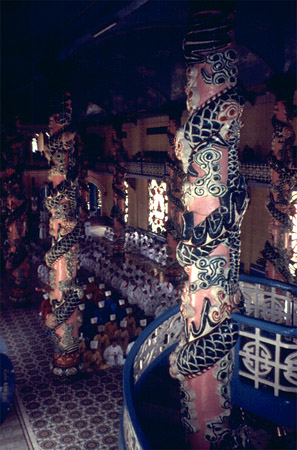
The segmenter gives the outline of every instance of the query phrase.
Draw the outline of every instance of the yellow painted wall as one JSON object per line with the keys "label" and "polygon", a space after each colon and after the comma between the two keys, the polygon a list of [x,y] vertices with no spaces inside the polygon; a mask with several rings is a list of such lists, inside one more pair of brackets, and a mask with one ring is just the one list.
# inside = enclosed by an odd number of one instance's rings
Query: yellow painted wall
{"label": "yellow painted wall", "polygon": [[271,150],[271,144],[273,129],[271,122],[272,117],[274,113],[273,111],[274,107],[274,99],[268,96],[267,102],[260,103],[252,105],[248,102],[245,103],[242,118],[243,126],[241,129],[239,148],[239,153],[241,157],[243,149],[247,145],[254,149],[255,157],[261,161],[265,161],[265,158]]}
{"label": "yellow painted wall", "polygon": [[129,186],[128,192],[129,198],[129,212],[128,225],[134,227],[139,227],[144,229],[148,229],[148,180],[141,178],[137,178],[136,181],[136,190],[135,190]]}
{"label": "yellow painted wall", "polygon": [[100,175],[100,180],[102,184],[105,188],[105,192],[103,193],[102,202],[102,215],[105,216],[110,216],[111,211],[113,204],[113,199],[112,180],[112,176],[108,175]]}
{"label": "yellow painted wall", "polygon": [[163,127],[167,127],[168,123],[168,115],[162,116],[156,116],[144,118],[138,120],[136,125],[132,123],[128,123],[123,125],[123,131],[126,131],[127,137],[123,139],[123,144],[126,150],[128,157],[131,158],[139,152],[154,151],[164,151],[168,150],[168,139],[167,134],[155,135],[147,135],[147,128]]}

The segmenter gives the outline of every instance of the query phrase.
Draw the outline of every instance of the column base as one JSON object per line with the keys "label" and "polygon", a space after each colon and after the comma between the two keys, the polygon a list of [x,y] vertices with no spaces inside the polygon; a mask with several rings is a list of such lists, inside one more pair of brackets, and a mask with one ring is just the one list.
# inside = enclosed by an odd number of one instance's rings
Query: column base
{"label": "column base", "polygon": [[67,354],[54,354],[54,358],[51,364],[50,368],[54,375],[61,376],[65,376],[67,377],[74,376],[82,372],[83,365],[80,361],[80,354],[77,352],[73,353]]}

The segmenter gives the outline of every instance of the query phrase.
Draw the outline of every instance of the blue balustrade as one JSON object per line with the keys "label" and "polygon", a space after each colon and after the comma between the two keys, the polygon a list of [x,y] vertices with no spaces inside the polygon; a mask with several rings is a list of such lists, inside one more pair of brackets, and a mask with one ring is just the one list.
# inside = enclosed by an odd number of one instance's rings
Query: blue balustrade
{"label": "blue balustrade", "polygon": [[[250,308],[253,314],[267,315],[267,307],[275,302],[285,309],[275,311],[277,320],[285,323],[275,323],[269,319],[273,316],[268,315],[269,320],[257,317],[252,317],[234,312],[233,317],[239,324],[240,330],[240,336],[235,348],[235,367],[231,383],[231,402],[273,422],[277,425],[296,426],[297,360],[297,329],[295,325],[297,294],[297,287],[280,282],[259,277],[240,275],[240,285],[247,302],[252,296],[252,288],[257,294],[257,304]],[[148,373],[169,355],[177,344],[183,327],[183,323],[178,304],[154,320],[140,335],[133,346],[127,358],[124,369],[123,382],[124,397],[119,444],[121,450],[150,449],[148,441],[142,430],[135,410],[135,395]]]}

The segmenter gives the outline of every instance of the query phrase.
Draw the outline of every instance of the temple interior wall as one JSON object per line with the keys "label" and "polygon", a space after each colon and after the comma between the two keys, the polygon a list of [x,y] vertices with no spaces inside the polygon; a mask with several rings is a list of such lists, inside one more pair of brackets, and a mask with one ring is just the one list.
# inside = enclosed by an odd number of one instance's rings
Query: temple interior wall
{"label": "temple interior wall", "polygon": [[139,227],[145,229],[149,228],[148,227],[148,180],[143,178],[136,178],[136,189],[129,187],[128,196],[129,194],[129,214],[128,225],[134,227],[134,228]]}
{"label": "temple interior wall", "polygon": [[[272,117],[274,113],[275,99],[274,95],[267,93],[267,94],[256,97],[254,105],[247,100],[243,109],[242,124],[239,146],[239,156],[241,160],[245,146],[253,148],[256,162],[265,162],[266,158],[270,151],[273,128],[271,122]],[[157,115],[139,119],[135,122],[124,123],[122,129],[124,133],[123,143],[128,158],[131,158],[139,152],[164,151],[168,150],[168,139],[166,133],[160,134],[148,134],[148,129],[159,128],[167,128],[169,118],[168,115]],[[111,126],[100,126],[90,128],[89,132],[97,133],[104,137],[104,156],[111,156],[112,142],[111,136],[113,131]],[[185,122],[188,115],[187,111],[183,111],[181,119],[181,127]],[[297,116],[293,120],[293,128],[297,131]],[[294,145],[297,145],[297,132],[296,139]]]}
{"label": "temple interior wall", "polygon": [[272,132],[273,134],[273,128],[271,123],[275,102],[269,95],[267,99],[263,95],[256,104],[253,105],[246,101],[242,117],[243,126],[241,129],[239,148],[239,155],[241,159],[242,157],[243,150],[246,145],[254,149],[255,157],[258,161],[264,161],[270,151]]}
{"label": "temple interior wall", "polygon": [[[252,263],[256,263],[261,254],[268,236],[269,215],[265,207],[268,195],[268,185],[255,184],[249,186],[250,202],[242,224],[242,242],[241,261],[244,265],[244,269],[247,274]],[[268,94],[257,97],[254,105],[246,101],[242,119],[243,123],[239,147],[239,156],[242,161],[242,152],[246,145],[254,149],[256,162],[265,162],[270,151],[273,128],[271,124],[275,102],[274,95]],[[122,140],[128,160],[133,159],[140,152],[167,152],[169,147],[166,131],[169,119],[168,115],[144,117],[123,124],[122,128],[123,134]],[[129,200],[129,214],[128,225],[133,227],[148,228],[148,186],[149,180],[145,178],[135,178],[128,188]],[[95,167],[88,170],[88,181],[95,183],[102,190],[102,216],[109,216],[113,205],[112,174],[98,172]],[[112,158],[112,125],[107,125],[91,126],[88,132],[100,135],[101,141],[101,146],[97,154],[103,156],[107,160]],[[24,173],[24,188],[27,194],[31,195],[32,185],[32,177],[34,177],[36,188],[40,188],[47,183],[47,169],[27,169]],[[183,111],[181,122],[182,126],[187,118],[187,111]],[[297,118],[293,122],[296,131]]]}

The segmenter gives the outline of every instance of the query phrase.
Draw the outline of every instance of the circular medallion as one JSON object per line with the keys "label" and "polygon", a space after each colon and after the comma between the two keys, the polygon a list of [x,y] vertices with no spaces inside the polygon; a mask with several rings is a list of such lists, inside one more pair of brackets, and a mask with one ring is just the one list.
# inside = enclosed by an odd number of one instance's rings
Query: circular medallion
{"label": "circular medallion", "polygon": [[96,414],[98,411],[98,409],[94,407],[90,407],[86,409],[86,414],[91,414],[89,415]]}
{"label": "circular medallion", "polygon": [[98,432],[104,434],[110,431],[110,428],[104,425],[100,426],[99,426],[97,430]]}
{"label": "circular medallion", "polygon": [[108,390],[113,391],[118,389],[118,385],[117,385],[113,383],[109,383],[111,384],[107,384],[106,387]]}
{"label": "circular medallion", "polygon": [[56,432],[60,434],[64,433],[69,432],[70,428],[68,425],[66,425],[62,424],[64,425],[60,425],[56,428]]}
{"label": "circular medallion", "polygon": [[29,416],[34,419],[37,419],[43,416],[43,412],[39,411],[33,411],[29,413]]}
{"label": "circular medallion", "polygon": [[51,449],[55,447],[55,442],[53,441],[46,441],[40,444],[40,445],[42,449]]}
{"label": "circular medallion", "polygon": [[69,410],[71,410],[75,409],[76,405],[76,404],[72,402],[69,402],[65,404],[64,407]]}
{"label": "circular medallion", "polygon": [[64,421],[64,417],[61,415],[57,415],[55,416],[54,416],[50,419],[55,423],[62,423]]}
{"label": "circular medallion", "polygon": [[36,402],[30,402],[32,403],[28,403],[27,408],[31,410],[38,409],[40,407],[40,403]]}
{"label": "circular medallion", "polygon": [[108,396],[103,394],[102,394],[98,396],[97,395],[96,400],[100,402],[104,402],[104,401],[108,400]]}
{"label": "circular medallion", "polygon": [[74,441],[74,437],[70,435],[65,435],[67,436],[64,436],[59,440],[63,443],[68,444],[73,442]]}
{"label": "circular medallion", "polygon": [[46,426],[47,422],[48,421],[43,420],[39,420],[33,423],[33,427],[37,428],[41,428]]}
{"label": "circular medallion", "polygon": [[96,416],[91,419],[91,423],[95,424],[99,424],[103,422],[104,420],[105,419],[101,416]]}
{"label": "circular medallion", "polygon": [[99,387],[95,387],[91,389],[91,393],[94,394],[100,394],[102,391],[103,390]]}
{"label": "circular medallion", "polygon": [[85,391],[77,391],[75,395],[76,395],[76,397],[80,398],[87,397],[88,393]]}
{"label": "circular medallion", "polygon": [[44,429],[42,430],[37,433],[37,437],[42,439],[49,438],[52,434],[52,432],[50,430]]}
{"label": "circular medallion", "polygon": [[79,437],[81,437],[83,439],[88,439],[92,437],[93,436],[93,432],[89,430],[84,430],[79,433]]}
{"label": "circular medallion", "polygon": [[47,411],[48,414],[53,415],[58,414],[61,410],[61,408],[57,406],[50,406]]}
{"label": "circular medallion", "polygon": [[117,440],[114,436],[106,436],[103,440],[104,443],[107,444],[114,444],[118,441]]}
{"label": "circular medallion", "polygon": [[87,426],[87,422],[83,420],[78,420],[80,421],[76,421],[74,424],[75,427],[81,429]]}
{"label": "circular medallion", "polygon": [[108,416],[109,418],[115,420],[113,419],[118,419],[119,417],[119,413],[115,412],[112,412],[108,414]]}
{"label": "circular medallion", "polygon": [[114,405],[111,403],[105,403],[101,406],[107,411],[109,411],[113,409]]}
{"label": "circular medallion", "polygon": [[99,447],[99,443],[95,441],[89,441],[84,444],[84,449],[88,450],[92,450],[100,448]]}
{"label": "circular medallion", "polygon": [[81,399],[80,404],[84,406],[88,406],[93,404],[93,400],[88,398],[82,400]]}
{"label": "circular medallion", "polygon": [[42,390],[39,394],[41,398],[51,397],[52,393],[51,391],[47,390]]}
{"label": "circular medallion", "polygon": [[80,418],[82,414],[80,413],[82,412],[77,411],[74,411],[70,412],[69,416],[71,417],[69,418],[76,419]]}

